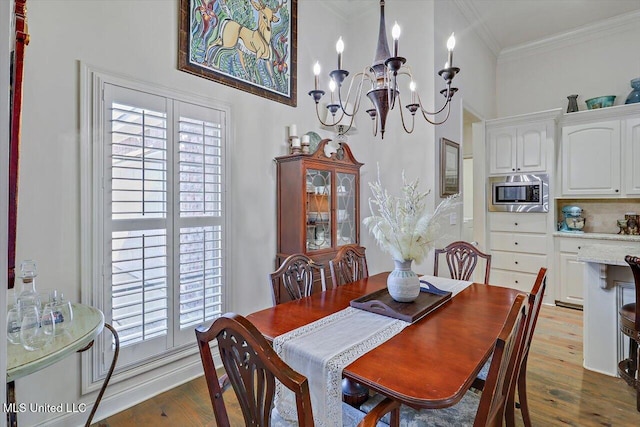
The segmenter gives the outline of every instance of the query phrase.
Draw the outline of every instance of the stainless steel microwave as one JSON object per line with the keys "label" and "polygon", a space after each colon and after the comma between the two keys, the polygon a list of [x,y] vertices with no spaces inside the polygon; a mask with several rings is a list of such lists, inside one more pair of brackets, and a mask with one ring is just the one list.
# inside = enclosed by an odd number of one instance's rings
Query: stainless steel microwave
{"label": "stainless steel microwave", "polygon": [[488,196],[488,211],[515,212],[548,212],[549,206],[548,202],[549,192],[549,179],[547,174],[520,174],[495,177],[490,177],[487,190]]}

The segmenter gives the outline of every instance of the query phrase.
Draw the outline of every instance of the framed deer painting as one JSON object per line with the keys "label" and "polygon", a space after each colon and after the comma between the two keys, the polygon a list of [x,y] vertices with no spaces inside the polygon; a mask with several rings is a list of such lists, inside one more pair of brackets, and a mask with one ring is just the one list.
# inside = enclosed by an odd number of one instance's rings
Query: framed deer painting
{"label": "framed deer painting", "polygon": [[296,106],[297,44],[297,0],[180,0],[179,69],[241,90],[292,106]]}

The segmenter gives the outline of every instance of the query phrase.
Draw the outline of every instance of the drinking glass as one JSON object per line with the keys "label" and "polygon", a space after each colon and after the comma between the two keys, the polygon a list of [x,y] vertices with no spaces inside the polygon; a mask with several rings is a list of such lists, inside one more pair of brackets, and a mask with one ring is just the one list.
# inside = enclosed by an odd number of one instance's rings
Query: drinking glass
{"label": "drinking glass", "polygon": [[56,332],[65,330],[69,327],[73,320],[73,312],[71,302],[64,299],[64,294],[56,289],[50,291],[49,295],[49,299],[54,316]]}
{"label": "drinking glass", "polygon": [[21,317],[22,313],[20,307],[16,305],[7,312],[7,337],[10,343],[15,344],[21,344],[20,338],[21,322],[22,318]]}
{"label": "drinking glass", "polygon": [[38,350],[46,346],[51,340],[54,334],[55,323],[51,321],[41,326],[38,308],[34,306],[22,307],[23,314],[20,332],[20,340],[24,348],[29,351],[33,351]]}

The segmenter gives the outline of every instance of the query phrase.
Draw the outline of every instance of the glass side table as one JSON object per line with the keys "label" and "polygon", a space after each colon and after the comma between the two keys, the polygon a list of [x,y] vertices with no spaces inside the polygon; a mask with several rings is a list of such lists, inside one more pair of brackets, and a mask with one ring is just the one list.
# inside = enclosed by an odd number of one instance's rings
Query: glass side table
{"label": "glass side table", "polygon": [[[56,335],[52,343],[43,349],[32,351],[28,351],[20,345],[7,345],[7,385],[8,389],[7,396],[8,403],[15,403],[15,380],[30,374],[51,365],[73,353],[86,351],[93,346],[94,340],[102,331],[105,327],[111,331],[115,340],[115,351],[111,366],[85,425],[89,426],[111,377],[119,354],[119,340],[116,330],[110,325],[105,323],[103,313],[96,308],[82,304],[72,304],[74,317],[71,326],[66,328],[60,335]],[[8,426],[17,426],[17,413],[8,412]]]}

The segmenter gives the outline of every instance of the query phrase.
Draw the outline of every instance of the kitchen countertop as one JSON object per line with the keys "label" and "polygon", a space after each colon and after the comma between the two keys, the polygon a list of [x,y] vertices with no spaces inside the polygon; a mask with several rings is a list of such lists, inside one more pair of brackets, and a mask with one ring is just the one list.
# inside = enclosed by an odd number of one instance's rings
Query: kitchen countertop
{"label": "kitchen countertop", "polygon": [[613,243],[602,243],[586,244],[580,247],[576,258],[577,261],[590,262],[609,265],[628,266],[624,259],[626,255],[633,255],[640,256],[640,239],[623,244]]}
{"label": "kitchen countertop", "polygon": [[553,236],[560,237],[576,238],[585,239],[596,239],[617,241],[632,242],[640,242],[640,235],[624,235],[620,234],[600,233],[577,233],[559,232],[553,232]]}

